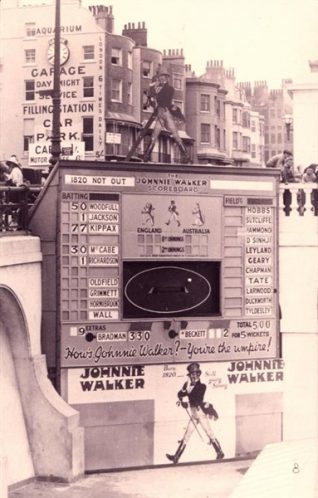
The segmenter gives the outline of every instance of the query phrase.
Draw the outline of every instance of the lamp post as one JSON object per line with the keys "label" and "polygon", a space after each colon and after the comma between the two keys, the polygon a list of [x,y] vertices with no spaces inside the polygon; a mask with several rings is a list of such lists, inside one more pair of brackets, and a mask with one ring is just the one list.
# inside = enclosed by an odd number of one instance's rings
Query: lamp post
{"label": "lamp post", "polygon": [[60,118],[60,106],[61,102],[60,93],[60,0],[55,0],[55,24],[54,47],[54,70],[52,99],[53,109],[52,127],[51,146],[51,155],[50,161],[53,166],[58,162],[61,152]]}
{"label": "lamp post", "polygon": [[293,129],[293,116],[290,114],[285,114],[284,117],[284,121],[286,129],[287,139],[288,143],[290,141],[291,133],[291,132]]}

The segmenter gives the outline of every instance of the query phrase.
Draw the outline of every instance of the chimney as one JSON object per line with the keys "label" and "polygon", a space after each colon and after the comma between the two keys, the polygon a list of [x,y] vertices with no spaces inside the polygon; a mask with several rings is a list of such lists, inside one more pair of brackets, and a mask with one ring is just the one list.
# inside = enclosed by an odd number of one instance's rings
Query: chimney
{"label": "chimney", "polygon": [[138,24],[132,23],[129,22],[128,25],[124,25],[124,29],[122,31],[122,35],[130,38],[135,42],[136,46],[147,47],[147,31],[146,27],[145,22],[138,22]]}
{"label": "chimney", "polygon": [[164,49],[163,52],[163,56],[167,59],[169,59],[169,62],[174,63],[184,64],[184,60],[185,58],[183,53],[183,49],[182,48],[180,49],[167,49],[169,50]]}
{"label": "chimney", "polygon": [[114,29],[114,17],[112,11],[112,6],[109,7],[101,5],[97,5],[99,6],[90,6],[89,9],[95,18],[98,25],[103,29],[109,33],[113,33]]}
{"label": "chimney", "polygon": [[221,85],[221,87],[224,87],[225,80],[226,74],[225,68],[223,66],[223,60],[211,60],[207,62],[206,68],[206,72],[204,76],[204,78],[212,81],[213,82]]}

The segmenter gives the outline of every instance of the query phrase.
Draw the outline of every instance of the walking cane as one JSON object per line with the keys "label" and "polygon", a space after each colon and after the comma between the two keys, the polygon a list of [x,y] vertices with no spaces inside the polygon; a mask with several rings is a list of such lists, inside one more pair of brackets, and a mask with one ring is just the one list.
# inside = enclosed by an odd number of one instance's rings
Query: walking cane
{"label": "walking cane", "polygon": [[[186,411],[190,420],[193,424],[195,428],[197,433],[202,441],[205,443],[205,442],[197,426],[197,425],[193,419],[192,415],[189,413],[188,408],[185,408]],[[180,406],[181,402],[179,401],[178,400],[177,405]]]}

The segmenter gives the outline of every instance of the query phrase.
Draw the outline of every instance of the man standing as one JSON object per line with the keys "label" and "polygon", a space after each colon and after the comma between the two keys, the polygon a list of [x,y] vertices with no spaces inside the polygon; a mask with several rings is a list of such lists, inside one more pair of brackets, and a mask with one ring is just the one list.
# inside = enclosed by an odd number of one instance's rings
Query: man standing
{"label": "man standing", "polygon": [[[200,378],[201,372],[199,363],[190,363],[187,368],[189,379],[183,386],[177,395],[182,407],[188,412],[189,420],[185,433],[174,455],[166,454],[166,457],[171,461],[176,464],[185,449],[186,445],[195,429],[198,430],[197,427],[199,423],[209,438],[210,443],[213,447],[216,453],[216,459],[218,460],[224,458],[224,454],[221,447],[212,430],[209,423],[209,417],[217,420],[218,414],[210,403],[204,402],[204,397],[206,389],[206,385],[200,382]],[[188,411],[188,407],[190,404],[190,414]],[[188,398],[188,402],[183,399],[187,397]]]}
{"label": "man standing", "polygon": [[169,83],[169,74],[166,69],[162,68],[159,73],[157,82],[153,86],[151,90],[151,98],[154,104],[155,99],[157,107],[155,109],[156,117],[154,130],[151,139],[151,141],[144,154],[144,161],[149,161],[151,157],[151,153],[159,136],[161,131],[164,127],[169,131],[170,131],[180,150],[182,155],[182,160],[185,164],[190,160],[189,155],[179,135],[174,119],[173,114],[178,112],[179,109],[173,105],[174,89]]}

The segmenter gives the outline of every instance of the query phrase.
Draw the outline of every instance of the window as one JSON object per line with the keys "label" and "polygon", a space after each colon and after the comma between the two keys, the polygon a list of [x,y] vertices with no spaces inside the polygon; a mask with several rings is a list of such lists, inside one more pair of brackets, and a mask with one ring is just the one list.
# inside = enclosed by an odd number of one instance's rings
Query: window
{"label": "window", "polygon": [[25,26],[25,33],[27,37],[34,37],[36,32],[36,24],[34,23],[26,23]]}
{"label": "window", "polygon": [[210,111],[210,95],[206,94],[201,94],[200,97],[200,110],[204,112],[209,111]]}
{"label": "window", "polygon": [[250,137],[243,136],[243,152],[248,153],[250,153],[251,147],[250,141]]}
{"label": "window", "polygon": [[272,133],[270,136],[270,139],[271,143],[276,143],[276,139],[275,134]]}
{"label": "window", "polygon": [[282,135],[283,134],[279,133],[277,135],[277,143],[280,144],[282,143]]}
{"label": "window", "polygon": [[30,100],[35,100],[35,81],[33,80],[26,80],[25,83],[25,100],[29,101]]}
{"label": "window", "polygon": [[83,77],[83,97],[93,97],[94,95],[94,78],[90,76],[86,77]]}
{"label": "window", "polygon": [[35,49],[28,49],[26,50],[25,51],[25,63],[29,64],[30,63],[35,63],[35,57],[36,53]]}
{"label": "window", "polygon": [[182,77],[179,75],[173,75],[173,85],[174,89],[178,90],[182,90]]}
{"label": "window", "polygon": [[242,126],[246,128],[250,128],[250,115],[247,111],[243,112],[242,119]]}
{"label": "window", "polygon": [[269,134],[267,133],[265,133],[265,144],[269,144]]}
{"label": "window", "polygon": [[142,107],[143,111],[153,112],[153,107],[149,106],[148,105],[148,90],[143,90],[143,92]]}
{"label": "window", "polygon": [[85,145],[85,151],[93,151],[94,147],[94,138],[93,134],[94,126],[93,117],[84,117],[83,120],[83,126],[82,141],[84,141]]}
{"label": "window", "polygon": [[122,80],[114,79],[112,80],[111,81],[111,100],[114,101],[118,102],[122,102]]}
{"label": "window", "polygon": [[275,118],[275,109],[271,109],[270,112],[270,117]]}
{"label": "window", "polygon": [[29,149],[29,144],[34,142],[34,119],[24,119],[23,126],[23,151],[28,153]]}
{"label": "window", "polygon": [[220,141],[221,137],[220,130],[216,125],[215,128],[215,145],[219,150],[221,145]]}
{"label": "window", "polygon": [[112,48],[111,51],[111,63],[114,65],[122,65],[122,53],[121,49],[117,48]]}
{"label": "window", "polygon": [[132,83],[128,83],[127,88],[127,96],[128,104],[132,105]]}
{"label": "window", "polygon": [[83,59],[86,60],[94,60],[95,58],[95,49],[94,45],[86,45],[88,46],[83,46]]}
{"label": "window", "polygon": [[253,144],[251,146],[251,154],[252,158],[256,158],[256,146],[257,145]]}
{"label": "window", "polygon": [[218,117],[220,117],[221,111],[220,105],[220,101],[219,101],[216,96],[214,99],[215,103],[215,112]]}
{"label": "window", "polygon": [[152,77],[152,63],[149,61],[142,61],[142,76],[150,78]]}
{"label": "window", "polygon": [[210,124],[202,123],[201,124],[201,143],[210,143],[211,139],[211,137]]}
{"label": "window", "polygon": [[237,132],[233,132],[233,150],[238,150],[238,134]]}
{"label": "window", "polygon": [[232,122],[235,124],[239,123],[238,122],[238,116],[237,109],[235,108],[233,108],[232,113]]}
{"label": "window", "polygon": [[23,140],[23,150],[24,152],[28,152],[29,150],[29,144],[34,142],[34,136],[32,135],[24,135]]}
{"label": "window", "polygon": [[255,120],[251,120],[251,131],[254,132],[256,131],[256,125]]}
{"label": "window", "polygon": [[133,55],[131,51],[129,51],[127,55],[127,65],[129,69],[132,69],[133,67]]}

